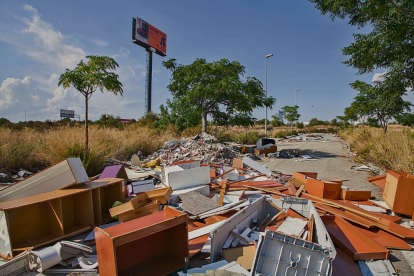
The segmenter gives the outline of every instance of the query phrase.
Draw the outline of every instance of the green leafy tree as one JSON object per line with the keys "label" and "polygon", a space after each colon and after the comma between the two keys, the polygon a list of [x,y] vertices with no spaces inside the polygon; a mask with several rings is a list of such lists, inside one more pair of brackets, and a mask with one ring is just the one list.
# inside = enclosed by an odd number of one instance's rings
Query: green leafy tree
{"label": "green leafy tree", "polygon": [[334,127],[337,126],[338,126],[338,122],[336,118],[334,118],[330,123],[330,125]]}
{"label": "green leafy tree", "polygon": [[66,69],[66,72],[60,75],[58,86],[62,85],[65,88],[72,86],[82,94],[85,98],[85,150],[88,151],[88,102],[94,92],[99,89],[102,93],[106,90],[115,94],[123,95],[122,83],[118,80],[119,76],[113,72],[108,70],[115,70],[119,65],[112,58],[104,56],[85,56],[89,60],[85,63],[82,59],[74,70]]}
{"label": "green leafy tree", "polygon": [[405,126],[410,126],[412,129],[414,126],[414,114],[410,113],[404,113],[396,118],[397,122],[402,125]]}
{"label": "green leafy tree", "polygon": [[300,107],[296,105],[294,106],[285,106],[281,108],[281,112],[284,118],[289,122],[291,126],[291,130],[292,130],[293,122],[298,120],[299,119],[301,115],[298,112],[298,108]]}
{"label": "green leafy tree", "polygon": [[350,59],[344,62],[347,65],[358,69],[360,74],[371,72],[376,69],[383,68],[388,71],[383,75],[386,82],[395,83],[402,83],[404,87],[413,87],[414,83],[414,54],[412,42],[414,39],[414,1],[409,0],[308,0],[315,4],[315,8],[320,10],[322,14],[329,14],[332,20],[336,18],[344,19],[347,18],[350,25],[360,27],[369,26],[372,30],[366,34],[354,34],[354,43],[342,50],[345,55],[351,56]]}
{"label": "green leafy tree", "polygon": [[346,109],[345,107],[344,113],[348,121],[351,121],[351,123],[354,131],[355,127],[355,123],[358,119],[358,115],[356,109],[351,107],[347,107]]}
{"label": "green leafy tree", "polygon": [[[162,63],[168,69],[172,71],[172,76],[169,84],[167,88],[171,91],[173,98],[170,105],[179,108],[175,110],[171,109],[172,112],[179,113],[183,112],[182,106],[188,109],[188,105],[192,105],[191,114],[183,114],[183,116],[193,115],[197,112],[202,122],[202,131],[207,132],[207,115],[211,116],[213,120],[222,124],[233,124],[241,121],[246,122],[247,117],[251,117],[248,121],[253,121],[251,115],[254,108],[263,107],[265,106],[270,107],[277,101],[272,97],[266,98],[262,83],[257,79],[253,77],[247,77],[245,81],[241,79],[245,72],[245,67],[236,61],[232,62],[226,59],[222,59],[219,61],[208,62],[204,59],[196,59],[191,65],[178,65],[174,58]],[[241,115],[244,120],[239,120]]]}
{"label": "green leafy tree", "polygon": [[[397,118],[405,112],[410,110],[411,103],[403,100],[402,96],[406,95],[406,89],[403,83],[397,83],[376,81],[373,85],[360,81],[356,81],[350,85],[359,92],[358,97],[363,97],[365,106],[369,116],[377,119],[383,129],[384,134],[387,132],[388,122]],[[356,109],[351,107],[347,110],[358,117]]]}
{"label": "green leafy tree", "polygon": [[283,120],[282,122],[277,115],[272,115],[273,120],[271,122],[272,126],[276,127],[279,126],[284,126]]}

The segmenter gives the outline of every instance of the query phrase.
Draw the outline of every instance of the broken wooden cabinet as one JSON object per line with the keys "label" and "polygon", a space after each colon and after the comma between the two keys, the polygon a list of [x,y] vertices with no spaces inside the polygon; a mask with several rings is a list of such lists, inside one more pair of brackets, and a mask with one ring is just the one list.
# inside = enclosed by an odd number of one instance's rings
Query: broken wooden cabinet
{"label": "broken wooden cabinet", "polygon": [[187,215],[168,207],[164,211],[160,212],[136,219],[104,229],[95,228],[95,236],[99,267],[99,274],[103,276],[126,275],[167,275],[183,267],[186,259],[189,255],[187,220]]}
{"label": "broken wooden cabinet", "polygon": [[412,216],[414,209],[414,176],[407,173],[395,171],[388,170],[387,173],[383,195],[383,199],[387,204],[394,212]]}
{"label": "broken wooden cabinet", "polygon": [[[109,214],[109,208],[113,203],[103,204],[102,199],[108,200],[110,194],[112,200],[124,201],[122,190],[123,188],[123,179],[104,179],[76,186],[76,189],[64,189],[0,203],[0,242],[0,253],[3,257],[14,256],[31,247],[36,248],[92,229],[96,225],[100,225],[103,220],[102,216]],[[104,197],[97,196],[102,194]]]}
{"label": "broken wooden cabinet", "polygon": [[306,189],[309,194],[312,195],[322,198],[333,199],[339,199],[340,197],[342,183],[340,182],[332,182],[314,179],[312,178],[307,178],[306,185]]}

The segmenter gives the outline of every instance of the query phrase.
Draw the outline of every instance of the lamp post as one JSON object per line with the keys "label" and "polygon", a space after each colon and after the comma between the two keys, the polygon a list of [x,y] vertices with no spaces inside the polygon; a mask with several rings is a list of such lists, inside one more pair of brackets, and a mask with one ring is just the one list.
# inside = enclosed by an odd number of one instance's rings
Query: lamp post
{"label": "lamp post", "polygon": [[[267,58],[274,56],[272,55],[274,54],[269,54],[265,56],[266,62],[266,99],[267,97]],[[265,118],[265,138],[267,138],[267,107],[266,105]]]}

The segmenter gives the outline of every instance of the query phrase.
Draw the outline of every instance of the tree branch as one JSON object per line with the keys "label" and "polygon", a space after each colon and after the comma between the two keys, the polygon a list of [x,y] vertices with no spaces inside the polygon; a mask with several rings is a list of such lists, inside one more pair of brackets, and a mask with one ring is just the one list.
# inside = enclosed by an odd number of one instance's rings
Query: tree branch
{"label": "tree branch", "polygon": [[402,8],[395,3],[394,2],[393,0],[389,0],[390,3],[396,8],[406,14],[414,19],[414,11],[409,10]]}

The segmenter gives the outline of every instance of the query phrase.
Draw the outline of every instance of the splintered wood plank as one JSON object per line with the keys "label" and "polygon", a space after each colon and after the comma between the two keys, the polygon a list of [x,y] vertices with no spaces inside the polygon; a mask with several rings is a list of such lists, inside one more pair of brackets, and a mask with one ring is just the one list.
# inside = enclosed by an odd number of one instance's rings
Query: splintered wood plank
{"label": "splintered wood plank", "polygon": [[351,223],[356,229],[386,248],[390,249],[411,250],[411,246],[401,238],[398,237],[378,228],[368,229],[365,228],[353,223]]}
{"label": "splintered wood plank", "polygon": [[341,218],[337,216],[331,217],[325,215],[322,219],[326,228],[330,235],[334,243],[340,247],[346,254],[354,260],[386,259],[388,259],[389,254],[389,250],[379,244],[373,240],[366,236],[356,229],[348,222]]}
{"label": "splintered wood plank", "polygon": [[202,248],[205,244],[208,238],[209,234],[207,234],[191,240],[189,240],[189,256],[190,258],[201,251]]}
{"label": "splintered wood plank", "polygon": [[309,232],[307,240],[311,242],[313,242],[314,225],[314,216],[312,213],[310,220],[308,222],[308,230]]}
{"label": "splintered wood plank", "polygon": [[300,187],[297,191],[295,195],[295,197],[299,197],[301,194],[303,190],[304,192],[305,185],[304,185],[300,186]]}
{"label": "splintered wood plank", "polygon": [[294,184],[293,183],[289,183],[288,186],[289,193],[292,195],[295,195],[297,191],[297,190]]}

